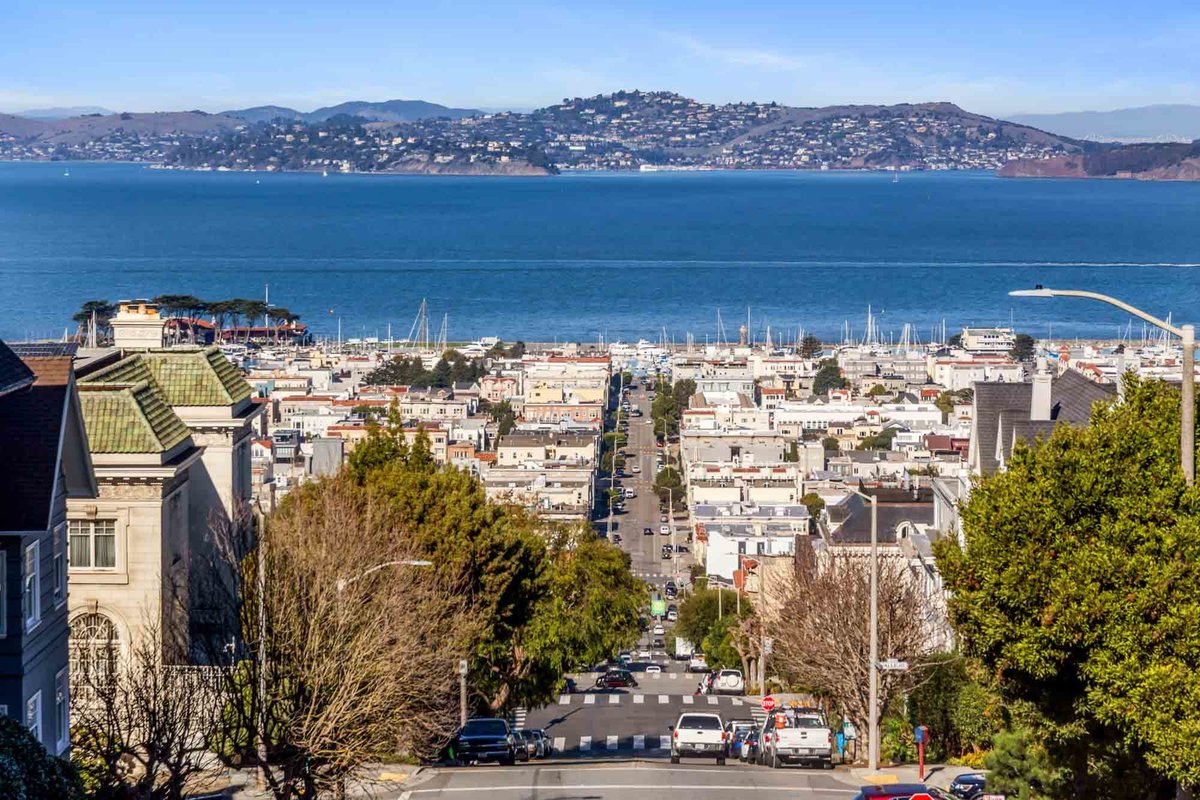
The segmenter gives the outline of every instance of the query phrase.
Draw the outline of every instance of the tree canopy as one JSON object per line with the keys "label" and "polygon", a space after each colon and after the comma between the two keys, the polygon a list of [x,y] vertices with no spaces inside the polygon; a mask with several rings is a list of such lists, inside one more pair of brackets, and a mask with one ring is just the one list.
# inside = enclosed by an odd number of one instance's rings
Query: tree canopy
{"label": "tree canopy", "polygon": [[830,390],[847,388],[849,384],[848,380],[843,376],[836,358],[823,360],[813,382],[813,394],[819,396],[827,394]]}
{"label": "tree canopy", "polygon": [[[950,594],[949,609],[965,649],[998,676],[1005,700],[1027,702],[1037,713],[1049,757],[1071,771],[1070,792],[1078,796],[1112,796],[1099,763],[1115,774],[1133,764],[1189,786],[1200,786],[1200,638],[1195,623],[1200,614],[1200,491],[1186,487],[1179,464],[1179,394],[1164,383],[1127,378],[1124,401],[1096,405],[1088,427],[1059,427],[1035,447],[1018,446],[1004,472],[981,481],[962,510],[965,549],[951,539],[940,541],[936,554]],[[1120,782],[1142,793],[1154,791],[1152,778]]]}

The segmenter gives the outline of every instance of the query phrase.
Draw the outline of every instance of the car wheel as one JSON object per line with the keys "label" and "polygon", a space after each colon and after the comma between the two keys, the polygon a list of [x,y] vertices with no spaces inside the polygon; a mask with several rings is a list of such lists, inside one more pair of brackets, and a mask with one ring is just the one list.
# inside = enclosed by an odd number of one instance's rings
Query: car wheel
{"label": "car wheel", "polygon": [[770,765],[772,769],[777,769],[781,767],[781,762],[779,759],[777,754],[773,753],[771,757],[771,761]]}
{"label": "car wheel", "polygon": [[513,756],[509,756],[499,760],[500,766],[513,766],[515,763],[515,758]]}
{"label": "car wheel", "polygon": [[822,762],[822,768],[830,770],[834,769],[834,765],[832,759],[827,759]]}
{"label": "car wheel", "polygon": [[724,757],[718,757],[716,760],[716,764],[719,766],[724,766],[726,763],[726,758]]}
{"label": "car wheel", "polygon": [[677,755],[672,755],[669,761],[673,764],[679,764],[680,762],[680,757]]}

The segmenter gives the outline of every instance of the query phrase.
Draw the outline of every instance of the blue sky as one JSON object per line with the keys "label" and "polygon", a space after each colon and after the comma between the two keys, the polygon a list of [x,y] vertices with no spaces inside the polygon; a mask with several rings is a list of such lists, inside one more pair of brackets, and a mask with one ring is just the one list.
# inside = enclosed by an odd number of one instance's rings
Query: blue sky
{"label": "blue sky", "polygon": [[799,105],[946,100],[988,114],[1115,108],[1156,103],[1200,103],[1200,2],[1167,0],[1145,5],[1121,0],[1014,2],[911,2],[864,0],[814,3],[803,0],[683,0],[518,2],[326,0],[169,2],[142,0],[0,0],[0,111],[63,105],[100,105],[116,110],[210,109],[273,103],[308,109],[349,99],[423,99],[457,106],[526,108],[622,88],[667,89],[712,102],[752,99]]}

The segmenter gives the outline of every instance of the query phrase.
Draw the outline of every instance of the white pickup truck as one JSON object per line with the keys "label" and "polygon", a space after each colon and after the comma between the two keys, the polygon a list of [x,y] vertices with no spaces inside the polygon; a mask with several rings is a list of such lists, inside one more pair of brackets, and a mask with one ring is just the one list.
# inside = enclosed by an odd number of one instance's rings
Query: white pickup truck
{"label": "white pickup truck", "polygon": [[727,736],[722,719],[717,713],[682,713],[672,728],[670,760],[672,764],[679,764],[681,756],[715,757],[717,765],[724,765],[727,751]]}
{"label": "white pickup truck", "polygon": [[832,769],[833,737],[822,714],[817,711],[790,709],[779,709],[768,715],[764,722],[760,737],[759,763],[775,768],[788,763],[814,763]]}

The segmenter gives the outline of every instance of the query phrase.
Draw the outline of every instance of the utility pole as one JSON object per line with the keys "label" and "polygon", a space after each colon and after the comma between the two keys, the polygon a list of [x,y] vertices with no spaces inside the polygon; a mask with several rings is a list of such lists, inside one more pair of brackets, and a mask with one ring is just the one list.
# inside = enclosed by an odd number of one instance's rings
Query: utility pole
{"label": "utility pole", "polygon": [[467,684],[468,662],[466,659],[460,659],[458,667],[459,676],[460,698],[460,727],[464,727],[467,723],[468,719],[467,700]]}

